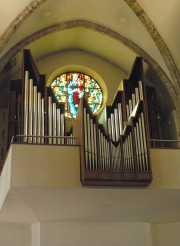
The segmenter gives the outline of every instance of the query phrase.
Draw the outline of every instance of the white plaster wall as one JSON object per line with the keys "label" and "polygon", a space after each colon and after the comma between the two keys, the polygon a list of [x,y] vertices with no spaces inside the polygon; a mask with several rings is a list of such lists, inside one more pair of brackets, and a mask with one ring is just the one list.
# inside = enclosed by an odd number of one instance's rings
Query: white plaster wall
{"label": "white plaster wall", "polygon": [[33,223],[32,226],[32,246],[40,246],[40,223]]}
{"label": "white plaster wall", "polygon": [[180,189],[180,178],[179,180],[180,174],[180,150],[178,149],[151,149],[150,151],[150,155],[152,168],[152,172],[153,178],[152,182],[149,186],[149,188],[153,188],[174,189]]}
{"label": "white plaster wall", "polygon": [[176,222],[178,223],[170,223],[156,224],[152,224],[151,226],[152,238],[152,242],[153,242],[152,246],[179,246],[180,244],[180,222]]}
{"label": "white plaster wall", "polygon": [[82,245],[85,246],[121,246],[119,245],[128,246],[151,246],[147,242],[146,238],[145,225],[144,223],[115,223],[111,222],[103,223],[99,222],[99,223],[88,222],[84,223],[78,222],[42,222],[41,225],[41,246],[78,246]]}
{"label": "white plaster wall", "polygon": [[0,245],[3,246],[32,246],[32,240],[31,229],[31,225],[20,224],[6,223],[0,223]]}
{"label": "white plaster wall", "polygon": [[12,148],[10,147],[8,152],[7,155],[2,172],[0,176],[0,210],[2,206],[5,200],[5,199],[10,187],[11,171],[11,162]]}
{"label": "white plaster wall", "polygon": [[[167,119],[166,120],[163,125],[164,131],[164,133],[165,139],[180,140],[180,111],[176,110],[173,110],[169,115]],[[168,142],[169,146],[177,148],[179,147],[180,149],[180,142]]]}
{"label": "white plaster wall", "polygon": [[50,187],[81,187],[80,178],[80,161],[79,146],[56,146],[42,145],[38,145],[12,144],[12,172],[11,187]]}
{"label": "white plaster wall", "polygon": [[[99,57],[87,52],[78,50],[69,50],[71,51],[58,52],[52,55],[48,56],[36,61],[37,66],[41,74],[46,74],[46,82],[50,76],[57,70],[61,68],[62,72],[68,72],[67,71],[66,68],[73,70],[77,67],[83,72],[86,72],[95,79],[98,79],[98,74],[102,79],[106,85],[100,84],[102,88],[105,93],[104,98],[108,105],[112,103],[112,101],[122,79],[127,78],[127,74],[115,65]],[[65,70],[63,71],[63,67]],[[96,81],[99,82],[99,80]]]}

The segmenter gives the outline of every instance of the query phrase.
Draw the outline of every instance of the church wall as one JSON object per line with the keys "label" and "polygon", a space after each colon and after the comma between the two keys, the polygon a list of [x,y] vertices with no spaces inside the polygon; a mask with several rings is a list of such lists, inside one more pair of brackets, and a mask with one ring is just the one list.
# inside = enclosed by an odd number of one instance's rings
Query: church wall
{"label": "church wall", "polygon": [[[165,121],[163,125],[165,139],[175,139],[180,140],[180,111],[176,110],[173,110],[169,115]],[[170,147],[180,147],[180,142],[171,142],[173,143],[168,143]]]}
{"label": "church wall", "polygon": [[[12,161],[11,184],[12,187],[81,187],[80,178],[80,162],[79,147],[77,146],[72,147],[64,146],[56,146],[40,145],[42,146],[34,145],[20,145],[13,144],[12,147]],[[180,159],[180,153],[178,149],[151,149],[150,152],[152,168],[153,179],[151,183],[148,188],[158,189],[156,188],[167,189],[179,189],[180,187],[179,175],[180,171],[179,161]],[[41,159],[41,162],[38,161]]]}
{"label": "church wall", "polygon": [[179,163],[180,157],[180,153],[179,149],[151,149],[150,152],[153,179],[150,185],[149,184],[149,188],[153,188],[174,189],[179,189],[180,187],[180,182],[179,178],[180,172],[180,167]]}
{"label": "church wall", "polygon": [[145,223],[138,223],[104,222],[41,222],[41,246],[57,246],[61,245],[66,246],[77,246],[81,245],[86,246],[101,246],[99,245],[107,246],[111,245],[116,246],[122,245],[125,246],[152,246],[147,244],[147,241],[145,229]]}
{"label": "church wall", "polygon": [[180,238],[180,223],[178,222],[174,223],[170,223],[156,224],[151,224],[152,240],[152,246],[179,246]]}
{"label": "church wall", "polygon": [[[86,73],[91,76],[99,82],[102,88],[104,93],[104,97],[108,105],[112,103],[113,97],[114,97],[120,83],[121,79],[127,78],[127,74],[115,65],[99,57],[89,53],[83,51],[77,50],[67,51],[61,52],[48,56],[36,61],[37,66],[41,74],[46,74],[46,81],[50,77],[53,72],[61,67],[65,69],[65,70],[61,72],[67,72],[70,68],[72,72],[75,67],[79,68],[82,72]],[[98,81],[98,74],[104,82]]]}
{"label": "church wall", "polygon": [[17,246],[32,246],[32,240],[31,225],[7,223],[0,223],[0,245],[3,246],[12,246],[10,245]]}
{"label": "church wall", "polygon": [[12,164],[11,183],[11,187],[73,187],[80,187],[80,161],[79,146],[63,146],[37,145],[14,144],[12,147]]}

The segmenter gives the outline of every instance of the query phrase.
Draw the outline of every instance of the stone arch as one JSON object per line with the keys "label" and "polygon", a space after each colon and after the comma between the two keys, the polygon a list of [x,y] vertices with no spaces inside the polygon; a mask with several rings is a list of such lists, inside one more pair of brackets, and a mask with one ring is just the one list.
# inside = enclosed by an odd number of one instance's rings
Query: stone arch
{"label": "stone arch", "polygon": [[18,28],[33,12],[43,3],[48,0],[32,0],[16,17],[10,24],[3,33],[0,37],[0,52],[2,51],[5,46],[7,42],[15,32]]}
{"label": "stone arch", "polygon": [[[160,35],[157,29],[151,20],[143,9],[137,1],[133,0],[124,0],[128,6],[129,6],[145,27],[157,46],[168,68],[175,86],[175,90],[179,92],[180,80],[179,82],[180,75],[178,69],[170,52],[164,41]],[[6,43],[11,37],[20,25],[39,7],[45,2],[48,0],[32,0],[17,16],[11,23],[1,36],[0,39],[0,52],[2,51]]]}
{"label": "stone arch", "polygon": [[174,102],[176,109],[180,109],[179,97],[180,93],[179,92],[179,88],[175,85],[173,84],[169,78],[156,61],[141,48],[136,44],[130,40],[118,33],[110,29],[99,24],[84,20],[74,20],[72,21],[62,22],[48,27],[41,30],[32,34],[26,38],[22,40],[9,50],[0,60],[0,70],[4,67],[7,62],[18,52],[22,50],[24,46],[48,34],[55,32],[73,28],[77,27],[81,27],[88,28],[108,36],[119,41],[131,49],[137,54],[143,58],[155,72],[159,77],[162,81],[167,89],[168,90],[173,102]]}

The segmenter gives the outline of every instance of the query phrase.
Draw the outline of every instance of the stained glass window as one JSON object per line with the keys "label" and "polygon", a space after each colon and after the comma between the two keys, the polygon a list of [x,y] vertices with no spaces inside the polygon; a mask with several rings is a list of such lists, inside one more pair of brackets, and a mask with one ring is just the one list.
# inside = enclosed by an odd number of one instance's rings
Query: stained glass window
{"label": "stained glass window", "polygon": [[58,101],[65,104],[65,116],[71,118],[76,118],[77,111],[80,100],[82,97],[86,98],[89,105],[93,114],[97,113],[100,108],[101,108],[102,102],[102,92],[101,88],[97,82],[94,79],[87,75],[82,73],[76,72],[72,73],[66,73],[62,74],[55,78],[55,79],[51,84],[51,86]]}

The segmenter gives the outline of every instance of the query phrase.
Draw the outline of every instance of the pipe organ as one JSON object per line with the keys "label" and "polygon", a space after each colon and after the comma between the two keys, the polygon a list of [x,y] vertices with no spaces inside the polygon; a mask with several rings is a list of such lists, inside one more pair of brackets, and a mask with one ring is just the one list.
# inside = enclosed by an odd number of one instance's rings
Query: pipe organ
{"label": "pipe organ", "polygon": [[24,50],[23,79],[16,81],[12,81],[10,85],[9,124],[8,141],[11,141],[12,136],[15,136],[17,142],[23,143],[40,144],[57,144],[61,145],[65,144],[72,145],[76,144],[75,137],[80,145],[81,167],[81,181],[83,185],[146,186],[151,182],[152,177],[149,153],[149,141],[150,136],[146,93],[146,89],[143,80],[143,73],[142,60],[139,56],[135,61],[132,71],[128,79],[122,81],[120,87],[122,90],[117,92],[111,106],[107,106],[102,114],[106,119],[103,124],[99,124],[97,116],[93,115],[85,99],[81,99],[78,109],[77,118],[73,120],[73,127],[71,132],[66,133],[65,125],[64,106],[58,103],[51,88],[45,86],[45,77],[39,74],[29,51]]}
{"label": "pipe organ", "polygon": [[30,78],[30,76],[29,71],[25,71],[24,95],[24,121],[23,130],[24,128],[23,135],[24,135],[23,142],[28,143],[44,143],[44,139],[43,137],[45,134],[45,104],[44,99],[41,92],[38,92],[38,89],[36,84],[35,86],[33,79]]}
{"label": "pipe organ", "polygon": [[47,123],[48,127],[47,132],[48,136],[53,136],[48,139],[48,143],[51,144],[65,144],[65,138],[61,137],[64,136],[65,136],[65,126],[64,109],[62,106],[62,105],[56,103],[56,99],[53,94],[50,88],[46,88],[46,95],[47,101],[46,99],[47,105],[46,104]]}
{"label": "pipe organ", "polygon": [[42,144],[75,144],[75,141],[72,136],[69,136],[67,141],[65,130],[64,105],[59,104],[56,99],[53,93],[49,87],[45,87],[45,79],[43,75],[39,75],[38,71],[35,65],[29,50],[24,50],[23,69],[23,79],[16,81],[10,81],[10,96],[9,111],[8,142],[10,143],[13,136],[15,137],[17,142],[23,143]]}
{"label": "pipe organ", "polygon": [[[111,106],[107,106],[104,113],[101,114],[106,116],[107,121],[103,125],[98,123],[96,116],[93,116],[85,100],[81,100],[78,110],[76,122],[74,127],[77,138],[81,147],[81,179],[83,184],[88,185],[125,185],[129,186],[133,185],[140,186],[145,186],[149,184],[152,178],[149,154],[149,130],[145,86],[142,80],[142,60],[137,58],[131,74],[128,80],[121,81],[123,90],[122,91],[118,91]],[[82,128],[80,132],[78,132],[78,127]]]}

